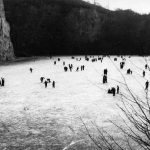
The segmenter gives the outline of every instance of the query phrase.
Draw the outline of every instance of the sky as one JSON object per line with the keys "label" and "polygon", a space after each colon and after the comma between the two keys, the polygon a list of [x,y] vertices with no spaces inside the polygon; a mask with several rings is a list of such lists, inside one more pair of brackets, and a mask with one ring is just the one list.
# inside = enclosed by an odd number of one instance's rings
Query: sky
{"label": "sky", "polygon": [[[150,13],[150,0],[95,0],[98,3],[106,8],[108,8],[112,10],[119,9],[117,8],[126,9],[132,9],[132,10],[137,12],[141,14],[147,13],[146,14]],[[87,1],[92,2],[93,4],[94,0],[86,0],[84,0]]]}

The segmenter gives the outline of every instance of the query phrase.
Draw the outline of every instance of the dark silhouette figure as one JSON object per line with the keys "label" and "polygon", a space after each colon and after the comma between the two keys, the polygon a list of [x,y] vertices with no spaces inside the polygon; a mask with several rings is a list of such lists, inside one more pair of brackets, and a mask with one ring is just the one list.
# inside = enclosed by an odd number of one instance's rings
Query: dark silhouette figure
{"label": "dark silhouette figure", "polygon": [[111,89],[108,89],[108,94],[113,94],[114,97],[116,93],[116,90],[113,86]]}
{"label": "dark silhouette figure", "polygon": [[117,84],[117,94],[119,94],[119,86]]}
{"label": "dark silhouette figure", "polygon": [[108,94],[111,94],[112,93],[111,89],[108,89]]}
{"label": "dark silhouette figure", "polygon": [[108,70],[106,69],[104,69],[104,75],[107,75]]}
{"label": "dark silhouette figure", "polygon": [[143,69],[143,77],[145,77],[145,71]]}
{"label": "dark silhouette figure", "polygon": [[149,84],[148,79],[145,84],[145,90],[148,90]]}
{"label": "dark silhouette figure", "polygon": [[68,67],[65,66],[64,69],[65,73],[66,71],[67,73]]}
{"label": "dark silhouette figure", "polygon": [[31,67],[30,70],[31,74],[33,71],[33,69]]}
{"label": "dark silhouette figure", "polygon": [[145,69],[149,68],[148,67],[147,63],[145,66]]}
{"label": "dark silhouette figure", "polygon": [[124,69],[123,68],[125,64],[125,62],[121,62],[120,65],[120,69]]}
{"label": "dark silhouette figure", "polygon": [[78,72],[79,71],[79,67],[77,67],[76,71]]}
{"label": "dark silhouette figure", "polygon": [[114,58],[114,61],[117,61],[117,58]]}
{"label": "dark silhouette figure", "polygon": [[85,70],[85,66],[83,64],[83,70]]}
{"label": "dark silhouette figure", "polygon": [[128,69],[127,72],[127,74],[132,74],[132,70],[130,69]]}
{"label": "dark silhouette figure", "polygon": [[50,83],[51,82],[49,77],[48,79],[47,77],[47,82]]}
{"label": "dark silhouette figure", "polygon": [[89,58],[87,57],[84,58],[86,59],[84,60],[89,61]]}
{"label": "dark silhouette figure", "polygon": [[71,64],[69,64],[69,68],[72,73],[73,65]]}
{"label": "dark silhouette figure", "polygon": [[41,77],[40,79],[41,83],[43,82],[44,78],[45,77]]}
{"label": "dark silhouette figure", "polygon": [[56,65],[56,61],[54,61],[54,65]]}
{"label": "dark silhouette figure", "polygon": [[1,86],[5,86],[5,79],[3,78],[1,78]]}
{"label": "dark silhouette figure", "polygon": [[81,71],[84,71],[85,66],[83,64],[81,67]]}
{"label": "dark silhouette figure", "polygon": [[60,61],[60,58],[58,58],[58,61]]}
{"label": "dark silhouette figure", "polygon": [[45,84],[45,88],[47,88],[47,86],[48,82],[46,81],[43,83]]}
{"label": "dark silhouette figure", "polygon": [[103,79],[103,84],[107,83],[107,75],[104,74]]}
{"label": "dark silhouette figure", "polygon": [[115,96],[116,92],[116,90],[113,86],[112,91],[113,96]]}
{"label": "dark silhouette figure", "polygon": [[52,82],[52,87],[55,88],[55,81]]}
{"label": "dark silhouette figure", "polygon": [[64,67],[65,66],[65,62],[63,62]]}

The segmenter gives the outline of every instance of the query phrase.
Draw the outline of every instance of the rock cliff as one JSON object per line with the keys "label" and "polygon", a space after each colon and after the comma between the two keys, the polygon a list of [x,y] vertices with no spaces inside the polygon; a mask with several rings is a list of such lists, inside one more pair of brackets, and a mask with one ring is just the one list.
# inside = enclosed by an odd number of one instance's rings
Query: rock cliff
{"label": "rock cliff", "polygon": [[3,2],[3,0],[0,0],[0,61],[2,61],[13,60],[14,58],[13,46],[11,42],[10,35],[10,29],[9,25],[6,20],[5,15],[4,7]]}
{"label": "rock cliff", "polygon": [[[9,22],[11,30],[11,39],[13,44],[15,56],[18,57],[40,56],[47,55],[78,55],[82,54],[119,55],[145,55],[150,54],[150,15],[141,15],[130,10],[121,10],[111,11],[104,8],[100,6],[96,6],[85,2],[82,0],[4,0],[5,12],[6,20]],[[12,57],[11,49],[5,48],[9,51],[6,55],[10,53]],[[7,26],[7,27],[8,38],[9,40],[9,31]],[[5,23],[7,22],[3,21],[3,28]]]}

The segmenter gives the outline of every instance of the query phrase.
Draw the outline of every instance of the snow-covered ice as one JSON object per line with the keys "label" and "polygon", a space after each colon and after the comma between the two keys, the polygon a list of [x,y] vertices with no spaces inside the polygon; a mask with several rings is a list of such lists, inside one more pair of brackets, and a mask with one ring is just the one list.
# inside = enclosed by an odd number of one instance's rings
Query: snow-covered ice
{"label": "snow-covered ice", "polygon": [[[132,57],[130,58],[126,57],[126,61],[125,68],[122,70],[119,69],[119,62],[120,64],[122,58],[118,57],[118,61],[114,61],[114,57],[113,56],[109,58],[108,57],[104,58],[103,63],[99,61],[93,63],[90,61],[85,61],[82,55],[82,61],[77,61],[68,57],[59,57],[62,59],[55,65],[53,65],[54,60],[57,60],[57,56],[50,59],[46,57],[41,59],[37,59],[32,61],[28,61],[20,63],[16,63],[7,65],[0,65],[0,77],[4,77],[6,82],[5,87],[0,87],[0,118],[2,122],[10,122],[15,124],[20,129],[23,125],[24,120],[28,119],[37,122],[41,119],[45,122],[52,118],[58,119],[62,121],[69,126],[77,126],[81,124],[77,117],[81,116],[85,121],[96,121],[98,125],[106,127],[110,125],[107,121],[108,119],[112,119],[116,121],[120,121],[119,115],[121,113],[116,104],[119,103],[119,94],[114,97],[110,94],[106,94],[109,87],[120,85],[120,91],[124,92],[126,88],[122,82],[124,82],[121,74],[123,74],[129,86],[133,91],[135,93],[142,97],[144,94],[145,83],[148,78],[149,80],[150,72],[146,70],[146,76],[144,79],[142,76],[142,72],[146,63],[144,57]],[[77,72],[73,70],[72,72],[64,72],[63,67],[63,60],[66,64],[72,63],[76,67],[85,64],[85,71],[81,71]],[[40,83],[40,77],[42,76],[49,78],[56,81],[56,88],[52,88],[52,84],[48,84],[47,88],[44,87],[44,84]],[[108,83],[105,85],[102,84],[102,79],[103,71],[106,67],[108,70]],[[133,71],[133,75],[127,75],[126,71],[129,67]],[[29,69],[31,66],[33,69],[33,73],[30,73]],[[24,108],[29,108],[25,112]]]}

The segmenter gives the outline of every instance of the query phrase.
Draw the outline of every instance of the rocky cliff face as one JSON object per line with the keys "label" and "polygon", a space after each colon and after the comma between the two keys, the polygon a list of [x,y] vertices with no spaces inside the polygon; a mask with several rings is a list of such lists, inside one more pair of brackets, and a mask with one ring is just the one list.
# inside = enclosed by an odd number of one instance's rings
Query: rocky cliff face
{"label": "rocky cliff face", "polygon": [[5,15],[4,7],[3,2],[3,0],[0,0],[0,61],[2,61],[13,60],[14,58],[13,46],[10,39],[10,29],[9,25],[6,20]]}
{"label": "rocky cliff face", "polygon": [[[150,54],[150,15],[140,15],[130,10],[124,10],[110,11],[103,8],[99,6],[95,6],[91,4],[85,2],[81,0],[41,0],[43,1],[35,0],[4,0],[5,11],[6,19],[9,23],[11,28],[11,38],[14,48],[15,56],[21,57],[25,57],[43,55],[66,55],[95,54],[113,55],[118,54],[131,54],[137,55],[146,54]],[[11,43],[9,48],[10,39],[9,36],[9,29],[8,25],[5,20],[5,16],[3,16],[1,28],[3,28],[3,32],[0,37],[4,37],[4,32],[5,31],[6,40],[7,46],[5,47],[8,51],[5,55],[13,56]],[[4,44],[5,42],[4,38],[2,39]],[[2,58],[6,59],[6,57],[2,57]],[[3,51],[5,50],[3,47]],[[5,30],[6,25],[6,32]]]}

